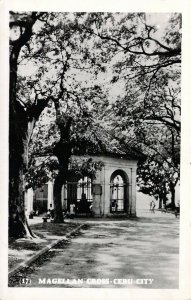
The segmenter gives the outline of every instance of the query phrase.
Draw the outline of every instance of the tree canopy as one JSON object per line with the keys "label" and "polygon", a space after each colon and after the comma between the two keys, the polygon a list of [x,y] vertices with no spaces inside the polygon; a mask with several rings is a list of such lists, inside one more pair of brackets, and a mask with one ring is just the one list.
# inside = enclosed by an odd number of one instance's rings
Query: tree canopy
{"label": "tree canopy", "polygon": [[[48,178],[45,171],[53,172],[57,179],[60,171],[59,187],[63,184],[63,174],[68,174],[68,165],[73,163],[69,159],[73,153],[85,154],[89,152],[110,151],[116,153],[144,154],[139,166],[138,181],[142,189],[147,189],[148,182],[146,172],[150,174],[149,184],[158,185],[157,180],[163,175],[164,182],[168,178],[169,187],[165,186],[173,195],[173,190],[179,178],[180,134],[180,86],[181,64],[181,14],[111,13],[76,13],[36,12],[25,13],[11,12],[10,18],[10,200],[19,204],[24,203],[22,194],[24,175],[27,180],[28,188],[31,183],[29,173],[33,174],[34,184],[40,184],[39,178]],[[81,164],[82,171],[86,167],[90,169],[98,167],[87,161]],[[80,170],[74,162],[73,169]]]}

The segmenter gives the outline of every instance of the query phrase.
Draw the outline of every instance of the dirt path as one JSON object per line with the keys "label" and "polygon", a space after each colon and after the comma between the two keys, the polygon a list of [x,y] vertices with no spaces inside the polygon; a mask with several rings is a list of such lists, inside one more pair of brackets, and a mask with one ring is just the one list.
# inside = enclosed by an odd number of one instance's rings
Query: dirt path
{"label": "dirt path", "polygon": [[[25,274],[29,281],[28,287],[80,287],[133,288],[178,288],[178,251],[179,238],[178,234],[179,228],[179,220],[172,215],[159,213],[153,215],[145,211],[141,217],[135,220],[110,220],[88,221],[89,225],[88,229],[82,231],[80,235],[71,240],[69,244],[63,248],[59,248],[51,250],[55,255],[38,267],[34,267],[32,274]],[[24,282],[21,286],[26,286]]]}

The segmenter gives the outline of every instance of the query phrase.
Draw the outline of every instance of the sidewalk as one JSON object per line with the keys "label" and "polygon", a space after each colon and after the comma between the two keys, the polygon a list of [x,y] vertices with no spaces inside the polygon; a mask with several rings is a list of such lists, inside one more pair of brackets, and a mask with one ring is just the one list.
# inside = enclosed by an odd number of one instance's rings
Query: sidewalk
{"label": "sidewalk", "polygon": [[64,221],[66,223],[58,224],[50,222],[44,223],[41,217],[34,217],[34,219],[30,219],[28,220],[30,227],[37,238],[32,239],[28,239],[24,238],[9,242],[8,259],[8,264],[9,272],[16,268],[21,264],[24,263],[33,257],[36,253],[40,253],[45,247],[49,247],[53,243],[59,242],[63,237],[63,239],[67,236],[73,231],[79,227],[79,223],[72,222],[72,223],[68,220]]}

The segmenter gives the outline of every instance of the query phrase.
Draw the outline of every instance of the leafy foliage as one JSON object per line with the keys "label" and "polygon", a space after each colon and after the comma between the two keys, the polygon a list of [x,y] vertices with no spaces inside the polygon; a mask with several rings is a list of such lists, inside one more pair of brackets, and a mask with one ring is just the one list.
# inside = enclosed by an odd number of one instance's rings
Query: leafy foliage
{"label": "leafy foliage", "polygon": [[[141,188],[153,195],[158,194],[162,184],[166,185],[170,182],[174,187],[179,177],[180,135],[180,79],[181,47],[181,14],[175,14],[113,13],[34,13],[30,14],[14,14],[15,22],[10,24],[12,30],[17,26],[16,38],[12,40],[12,47],[21,31],[25,33],[27,22],[32,20],[33,32],[23,45],[18,57],[18,71],[16,101],[23,107],[29,122],[36,113],[37,117],[31,129],[32,135],[28,136],[29,154],[29,169],[26,175],[27,186],[38,186],[50,178],[50,176],[56,177],[64,162],[77,174],[88,172],[93,175],[98,166],[87,160],[79,165],[69,160],[72,154],[80,155],[102,153],[113,153],[117,155],[129,154],[142,157],[139,167],[138,182]],[[161,18],[166,18],[164,25]],[[167,187],[167,192],[171,189]]]}

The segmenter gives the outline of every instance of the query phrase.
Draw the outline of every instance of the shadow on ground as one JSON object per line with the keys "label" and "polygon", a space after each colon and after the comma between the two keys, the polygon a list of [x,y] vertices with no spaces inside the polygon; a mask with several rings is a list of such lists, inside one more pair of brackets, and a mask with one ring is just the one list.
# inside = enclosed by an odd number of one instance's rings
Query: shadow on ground
{"label": "shadow on ground", "polygon": [[[86,230],[82,230],[81,235],[74,238],[67,246],[53,249],[54,256],[39,267],[33,268],[33,272],[29,275],[31,287],[88,287],[115,288],[146,288],[173,289],[178,288],[178,271],[179,267],[178,263],[179,253],[179,221],[172,215],[168,215],[158,212],[152,215],[147,212],[143,212],[137,219],[131,220],[127,219],[123,220],[101,220],[97,221],[93,220],[88,221],[89,226]],[[69,279],[70,283],[66,282],[58,283],[39,283],[39,279]],[[100,283],[100,279],[108,279],[107,284]],[[150,283],[145,284],[142,279],[151,279]],[[82,279],[80,283],[76,283],[77,279]],[[123,283],[119,279],[126,279]],[[127,283],[127,279],[131,279],[130,283]],[[91,279],[96,279],[93,283]],[[75,281],[71,282],[72,278]]]}

